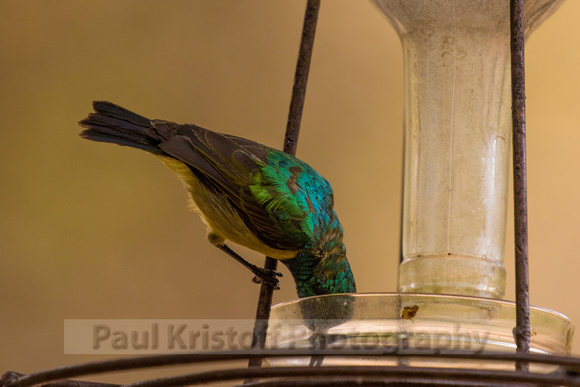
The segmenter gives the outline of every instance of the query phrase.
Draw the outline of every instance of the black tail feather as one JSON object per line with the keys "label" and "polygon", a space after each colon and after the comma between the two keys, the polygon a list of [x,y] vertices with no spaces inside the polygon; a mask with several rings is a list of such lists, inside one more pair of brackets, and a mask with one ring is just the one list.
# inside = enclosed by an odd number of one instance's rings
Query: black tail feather
{"label": "black tail feather", "polygon": [[88,117],[78,123],[86,129],[80,133],[81,137],[94,141],[114,143],[120,145],[132,147],[145,150],[155,154],[166,155],[157,145],[161,142],[154,136],[153,127],[149,119],[141,116],[112,103],[103,101],[93,101],[94,113],[90,113]]}
{"label": "black tail feather", "polygon": [[135,123],[135,124],[143,126],[150,126],[150,120],[142,116],[132,112],[122,107],[107,101],[93,101],[93,107],[95,112],[103,116],[107,116],[114,117]]}

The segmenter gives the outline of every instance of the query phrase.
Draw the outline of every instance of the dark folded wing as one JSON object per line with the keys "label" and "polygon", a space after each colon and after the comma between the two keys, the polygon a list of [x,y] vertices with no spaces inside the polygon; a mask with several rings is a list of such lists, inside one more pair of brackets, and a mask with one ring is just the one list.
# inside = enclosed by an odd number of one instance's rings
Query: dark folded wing
{"label": "dark folded wing", "polygon": [[164,152],[188,164],[194,172],[203,174],[205,184],[212,184],[213,188],[225,193],[248,227],[260,239],[270,247],[283,250],[300,250],[313,247],[319,239],[325,219],[332,210],[332,189],[326,180],[304,162],[275,149],[241,138],[210,131],[195,125],[180,125],[165,121],[155,120],[151,122],[158,138],[163,141],[158,145]]}

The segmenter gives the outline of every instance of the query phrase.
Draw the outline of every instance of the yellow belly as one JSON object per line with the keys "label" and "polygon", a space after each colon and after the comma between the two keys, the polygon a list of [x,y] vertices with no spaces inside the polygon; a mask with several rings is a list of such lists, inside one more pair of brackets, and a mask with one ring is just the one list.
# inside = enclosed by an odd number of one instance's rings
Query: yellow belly
{"label": "yellow belly", "polygon": [[263,243],[250,231],[236,211],[229,203],[228,199],[225,195],[209,193],[198,179],[194,175],[186,164],[174,158],[159,156],[158,157],[165,165],[178,174],[180,178],[191,195],[191,207],[200,214],[202,219],[208,228],[208,234],[218,235],[225,240],[229,240],[235,243],[276,259],[289,259],[296,257],[297,251],[280,250],[271,248]]}

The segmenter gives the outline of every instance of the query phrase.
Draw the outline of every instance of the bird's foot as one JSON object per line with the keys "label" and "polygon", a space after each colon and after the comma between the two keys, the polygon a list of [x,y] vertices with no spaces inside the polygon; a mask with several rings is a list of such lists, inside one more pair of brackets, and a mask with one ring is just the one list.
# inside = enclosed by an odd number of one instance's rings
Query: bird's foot
{"label": "bird's foot", "polygon": [[256,276],[251,280],[255,283],[259,284],[263,282],[268,284],[276,290],[280,289],[278,277],[282,277],[284,275],[277,271],[269,269],[259,268],[261,267],[257,267],[252,271]]}
{"label": "bird's foot", "polygon": [[276,291],[280,289],[278,277],[284,276],[280,272],[270,269],[261,268],[249,262],[242,257],[225,244],[223,244],[223,238],[214,233],[210,233],[209,236],[210,242],[245,266],[247,268],[255,275],[252,282],[259,283],[266,283],[273,287]]}

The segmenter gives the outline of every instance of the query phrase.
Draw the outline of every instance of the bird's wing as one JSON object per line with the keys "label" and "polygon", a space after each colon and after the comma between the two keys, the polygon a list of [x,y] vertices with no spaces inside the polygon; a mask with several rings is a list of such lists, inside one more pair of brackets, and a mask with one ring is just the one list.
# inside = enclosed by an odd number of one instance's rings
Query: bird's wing
{"label": "bird's wing", "polygon": [[254,232],[258,238],[272,248],[291,251],[314,248],[320,241],[325,220],[333,213],[333,198],[331,185],[309,165],[281,151],[241,138],[218,133],[193,125],[180,125],[165,121],[151,120],[156,136],[163,140],[158,146],[166,153],[184,162],[203,175],[205,181],[216,189],[226,194],[250,230]]}
{"label": "bird's wing", "polygon": [[[259,174],[253,175],[250,183],[245,189],[245,197],[252,197],[250,201],[244,201],[246,212],[253,215],[250,219],[255,223],[263,219],[259,212],[266,213],[270,219],[276,223],[284,235],[295,241],[304,249],[314,249],[320,244],[325,231],[324,226],[328,224],[334,213],[332,188],[326,180],[307,164],[281,151],[273,150],[267,153],[265,162],[262,166]],[[269,224],[257,224],[258,228],[263,232],[267,232]]]}

